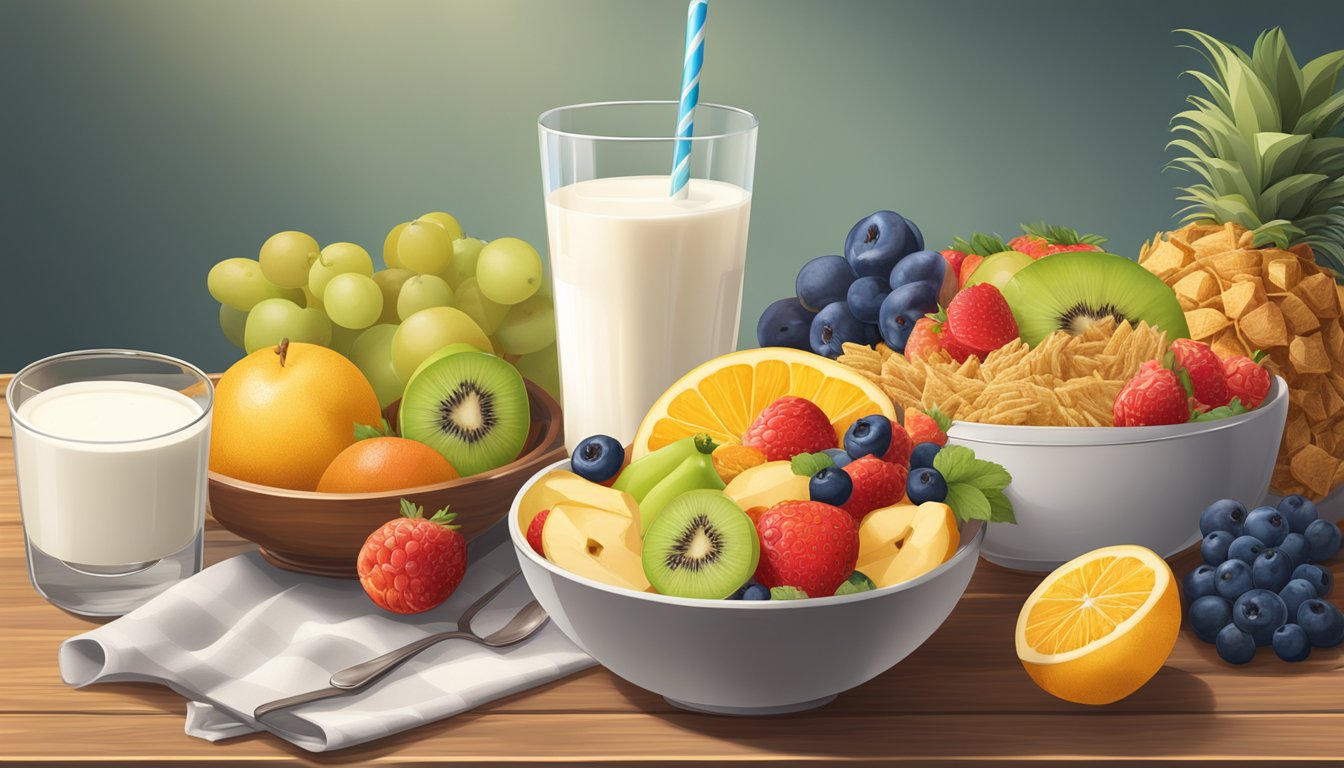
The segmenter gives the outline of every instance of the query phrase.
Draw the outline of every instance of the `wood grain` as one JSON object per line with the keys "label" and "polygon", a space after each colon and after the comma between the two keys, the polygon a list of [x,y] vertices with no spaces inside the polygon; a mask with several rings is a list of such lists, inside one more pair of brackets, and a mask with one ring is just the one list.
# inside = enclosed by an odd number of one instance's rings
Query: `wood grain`
{"label": "wood grain", "polygon": [[[644,765],[681,762],[851,766],[938,762],[950,765],[993,765],[1009,762],[1136,761],[1210,765],[1234,762],[1344,761],[1344,653],[1319,651],[1303,665],[1281,664],[1266,650],[1249,666],[1235,669],[1219,662],[1212,649],[1184,631],[1164,669],[1138,693],[1103,710],[1073,705],[1040,692],[1021,670],[1013,651],[1012,634],[1018,608],[1041,577],[1004,570],[982,560],[962,602],[934,636],[900,665],[815,712],[768,719],[721,718],[686,713],[598,668],[552,684],[493,703],[474,712],[338,753],[314,756],[264,733],[212,744],[183,735],[184,700],[163,687],[146,684],[102,684],[75,691],[60,680],[55,656],[61,641],[98,624],[66,613],[44,602],[27,581],[10,440],[0,439],[0,638],[0,762],[159,765],[251,765],[263,763],[406,765],[457,763],[480,765]],[[207,524],[207,564],[256,548],[210,520]],[[1189,552],[1172,563],[1179,574],[1199,558]],[[1334,572],[1344,579],[1344,564],[1336,560]],[[9,427],[7,413],[0,420],[0,435]]]}

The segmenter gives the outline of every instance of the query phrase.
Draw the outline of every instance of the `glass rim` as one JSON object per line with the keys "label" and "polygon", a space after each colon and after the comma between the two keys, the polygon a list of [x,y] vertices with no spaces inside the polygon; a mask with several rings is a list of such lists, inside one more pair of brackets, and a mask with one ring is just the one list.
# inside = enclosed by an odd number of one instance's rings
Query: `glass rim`
{"label": "glass rim", "polygon": [[[192,363],[167,355],[147,351],[116,348],[101,348],[71,351],[45,357],[28,364],[14,374],[6,389],[5,398],[12,423],[34,434],[54,440],[71,443],[93,445],[126,445],[162,439],[195,427],[203,420],[209,418],[213,408],[214,384],[206,373]],[[182,426],[166,432],[145,437],[125,440],[87,440],[54,435],[36,428],[30,423],[20,417],[15,402],[14,394],[24,376],[40,368],[60,362],[82,359],[98,359],[139,358],[174,364],[181,366],[204,382],[208,399],[199,416]],[[26,387],[39,392],[46,390],[36,390],[30,386]]]}
{"label": "glass rim", "polygon": [[680,103],[675,100],[618,100],[565,105],[549,109],[540,114],[537,120],[538,127],[548,134],[570,138],[598,141],[637,142],[666,142],[685,141],[698,142],[735,137],[750,133],[759,127],[759,119],[754,113],[741,108],[709,102],[698,104],[697,109],[708,108],[746,117],[749,123],[740,129],[712,134],[696,134],[689,137],[680,137],[673,135],[621,136],[585,133],[560,130],[547,125],[547,119],[562,112],[584,110],[603,107],[638,106],[675,106]]}

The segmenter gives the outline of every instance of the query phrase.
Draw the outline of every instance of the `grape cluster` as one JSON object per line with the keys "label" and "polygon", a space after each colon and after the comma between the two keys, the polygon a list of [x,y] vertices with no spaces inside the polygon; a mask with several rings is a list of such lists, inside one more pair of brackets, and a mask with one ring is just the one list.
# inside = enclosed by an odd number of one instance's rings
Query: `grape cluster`
{"label": "grape cluster", "polygon": [[1233,665],[1251,662],[1258,646],[1270,645],[1281,659],[1292,662],[1305,660],[1313,648],[1331,648],[1344,643],[1344,613],[1326,599],[1332,590],[1333,576],[1329,567],[1320,565],[1339,554],[1342,533],[1337,525],[1319,518],[1313,502],[1295,494],[1282,499],[1276,507],[1259,507],[1249,512],[1238,501],[1226,499],[1215,502],[1201,513],[1201,554],[1205,562],[1186,575],[1183,586],[1191,625],[1199,639],[1216,645],[1219,656]]}
{"label": "grape cluster", "polygon": [[213,266],[206,281],[209,291],[220,304],[220,326],[230,342],[249,353],[275,345],[282,339],[328,346],[349,358],[366,375],[384,406],[399,398],[410,374],[432,353],[451,343],[468,343],[506,357],[526,376],[558,396],[554,309],[540,254],[525,241],[508,236],[488,242],[465,236],[458,221],[449,213],[433,212],[391,228],[382,246],[384,268],[377,271],[368,250],[352,242],[335,242],[321,248],[311,235],[295,231],[278,232],[263,243],[257,259],[229,258]]}

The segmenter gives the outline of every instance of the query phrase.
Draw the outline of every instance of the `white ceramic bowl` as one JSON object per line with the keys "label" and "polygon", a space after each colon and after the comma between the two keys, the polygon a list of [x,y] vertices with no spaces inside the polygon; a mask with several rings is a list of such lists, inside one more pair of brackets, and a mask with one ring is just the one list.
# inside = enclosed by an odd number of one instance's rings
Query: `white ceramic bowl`
{"label": "white ceramic bowl", "polygon": [[567,459],[544,469],[525,484],[512,504],[508,524],[523,574],[533,594],[562,632],[609,670],[632,683],[659,694],[678,707],[713,713],[747,715],[775,714],[814,708],[890,669],[919,646],[942,624],[962,595],[977,564],[985,527],[976,521],[962,525],[960,546],[948,562],[910,582],[854,595],[794,601],[743,601],[686,599],[626,590],[578,576],[550,563],[531,549],[518,525],[518,501],[539,476],[551,470],[570,468]]}
{"label": "white ceramic bowl", "polygon": [[1217,499],[1232,498],[1252,505],[1266,495],[1287,415],[1288,390],[1283,378],[1275,377],[1266,400],[1252,412],[1219,421],[1167,426],[1115,428],[1029,427],[955,422],[948,432],[948,443],[970,447],[978,457],[1002,464],[1014,478],[1007,491],[1018,525],[990,525],[983,548],[984,558],[1008,568],[1047,572],[1077,556],[1105,545],[1142,544],[1167,558],[1200,540],[1198,521],[1203,508]]}

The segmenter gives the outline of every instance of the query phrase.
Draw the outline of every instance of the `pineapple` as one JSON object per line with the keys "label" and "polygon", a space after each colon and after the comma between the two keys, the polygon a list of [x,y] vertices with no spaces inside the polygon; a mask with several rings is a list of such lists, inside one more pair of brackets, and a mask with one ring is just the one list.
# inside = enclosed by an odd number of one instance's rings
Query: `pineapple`
{"label": "pineapple", "polygon": [[1184,308],[1192,336],[1210,344],[1221,356],[1267,354],[1266,367],[1289,382],[1289,416],[1271,484],[1280,493],[1300,493],[1319,499],[1344,482],[1344,310],[1344,286],[1336,285],[1344,268],[1344,137],[1332,136],[1344,117],[1344,91],[1336,91],[1337,76],[1344,67],[1344,50],[1326,54],[1299,68],[1280,29],[1262,32],[1250,54],[1201,32],[1183,30],[1199,43],[1214,72],[1188,71],[1208,93],[1189,97],[1192,107],[1174,118],[1172,147],[1185,153],[1170,165],[1196,174],[1200,181],[1182,189],[1182,228],[1160,235],[1142,248],[1139,262],[1172,286]]}

